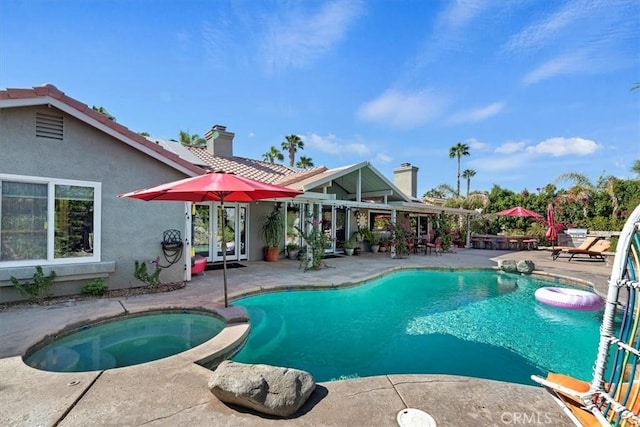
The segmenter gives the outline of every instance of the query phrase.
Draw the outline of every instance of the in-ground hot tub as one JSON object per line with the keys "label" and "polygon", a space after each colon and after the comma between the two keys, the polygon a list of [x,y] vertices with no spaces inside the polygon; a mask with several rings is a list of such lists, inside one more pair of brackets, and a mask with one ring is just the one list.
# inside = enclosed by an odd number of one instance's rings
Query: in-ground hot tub
{"label": "in-ground hot tub", "polygon": [[129,366],[152,361],[171,356],[194,348],[210,340],[221,332],[227,324],[212,312],[183,310],[181,311],[156,311],[118,317],[86,325],[57,334],[53,339],[47,339],[30,349],[23,358],[26,364],[37,369],[56,372],[77,372],[101,370]]}

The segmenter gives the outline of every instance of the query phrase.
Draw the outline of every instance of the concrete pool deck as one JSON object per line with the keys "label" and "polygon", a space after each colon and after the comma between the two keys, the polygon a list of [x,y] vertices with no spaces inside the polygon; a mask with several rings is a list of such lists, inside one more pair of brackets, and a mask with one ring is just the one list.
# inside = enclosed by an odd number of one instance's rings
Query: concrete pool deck
{"label": "concrete pool deck", "polygon": [[[261,416],[222,404],[208,391],[207,384],[212,372],[181,355],[149,363],[124,368],[82,373],[53,373],[36,370],[25,365],[20,357],[27,349],[48,334],[84,320],[168,306],[212,308],[231,318],[243,315],[238,308],[223,309],[222,270],[214,270],[196,278],[183,289],[163,294],[154,294],[125,298],[76,301],[71,299],[55,305],[8,309],[0,313],[0,426],[47,425],[71,426],[88,425],[182,425],[251,426],[260,425],[315,426],[372,425],[397,426],[396,413],[408,407],[420,409],[431,414],[440,426],[542,425],[567,426],[573,425],[550,396],[540,387],[445,375],[393,375],[320,383],[305,406],[292,418],[284,420]],[[396,268],[431,267],[442,268],[495,267],[499,259],[531,259],[536,264],[536,273],[573,278],[592,283],[601,294],[606,292],[610,268],[604,262],[552,260],[550,252],[545,250],[516,252],[458,248],[455,253],[446,253],[441,256],[415,255],[399,260],[390,259],[386,254],[364,254],[359,256],[328,259],[329,268],[308,273],[299,269],[297,261],[283,260],[277,263],[241,262],[247,267],[228,270],[229,294],[231,298],[271,288],[304,286],[329,286],[359,281]]]}

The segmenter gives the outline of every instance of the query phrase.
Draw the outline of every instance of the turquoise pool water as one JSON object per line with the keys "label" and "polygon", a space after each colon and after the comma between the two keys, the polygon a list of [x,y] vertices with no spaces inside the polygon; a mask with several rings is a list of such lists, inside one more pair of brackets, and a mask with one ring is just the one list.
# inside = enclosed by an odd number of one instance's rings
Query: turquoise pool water
{"label": "turquoise pool water", "polygon": [[322,381],[387,374],[415,373],[461,375],[533,385],[530,374],[544,375],[550,370],[569,374],[584,379],[590,378],[598,341],[601,312],[581,312],[554,308],[535,302],[534,291],[541,286],[558,286],[558,283],[491,271],[403,271],[386,276],[364,285],[346,289],[268,293],[234,301],[248,310],[252,327],[248,341],[233,360],[248,363],[261,363],[298,368],[311,372],[317,381]]}
{"label": "turquoise pool water", "polygon": [[170,356],[188,350],[201,344],[217,335],[225,326],[223,321],[210,315],[199,313],[169,312],[135,316],[82,327],[77,331],[51,342],[25,358],[25,363],[37,369],[58,372],[77,372],[99,370],[135,365]]}

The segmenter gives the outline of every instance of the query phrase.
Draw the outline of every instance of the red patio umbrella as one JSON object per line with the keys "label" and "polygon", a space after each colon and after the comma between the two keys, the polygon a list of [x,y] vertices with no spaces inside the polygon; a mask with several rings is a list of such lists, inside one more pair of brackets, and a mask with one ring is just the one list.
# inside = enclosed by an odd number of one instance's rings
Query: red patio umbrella
{"label": "red patio umbrella", "polygon": [[552,254],[554,247],[554,242],[557,238],[557,233],[554,208],[552,203],[549,203],[547,210],[547,216],[548,228],[546,232],[546,237],[551,241],[552,245]]}
{"label": "red patio umbrella", "polygon": [[543,216],[535,212],[519,206],[497,212],[498,217],[499,216],[525,217],[539,218]]}
{"label": "red patio umbrella", "polygon": [[[224,214],[224,202],[251,202],[265,199],[292,198],[302,193],[302,192],[284,187],[270,184],[233,174],[234,173],[217,172],[209,172],[205,174],[119,195],[118,197],[126,197],[149,201],[177,201],[190,202],[219,201]],[[222,237],[223,267],[224,294],[225,306],[228,307],[227,290],[226,245],[224,231]],[[222,214],[222,231],[225,227],[225,215]]]}

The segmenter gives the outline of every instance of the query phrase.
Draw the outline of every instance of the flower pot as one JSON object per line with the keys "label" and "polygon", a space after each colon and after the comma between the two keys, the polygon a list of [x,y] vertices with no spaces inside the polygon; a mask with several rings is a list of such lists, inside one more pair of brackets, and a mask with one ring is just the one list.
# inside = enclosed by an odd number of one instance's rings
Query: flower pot
{"label": "flower pot", "polygon": [[354,252],[354,248],[345,248],[344,251],[345,251],[345,255],[350,256],[352,256]]}
{"label": "flower pot", "polygon": [[296,260],[297,259],[299,254],[299,250],[292,250],[288,251],[288,258],[292,260]]}
{"label": "flower pot", "polygon": [[378,245],[372,244],[371,246],[371,250],[373,253],[377,253],[379,251],[380,247],[380,245]]}
{"label": "flower pot", "polygon": [[279,257],[279,247],[265,247],[264,250],[264,260],[270,262],[274,262],[278,261]]}

